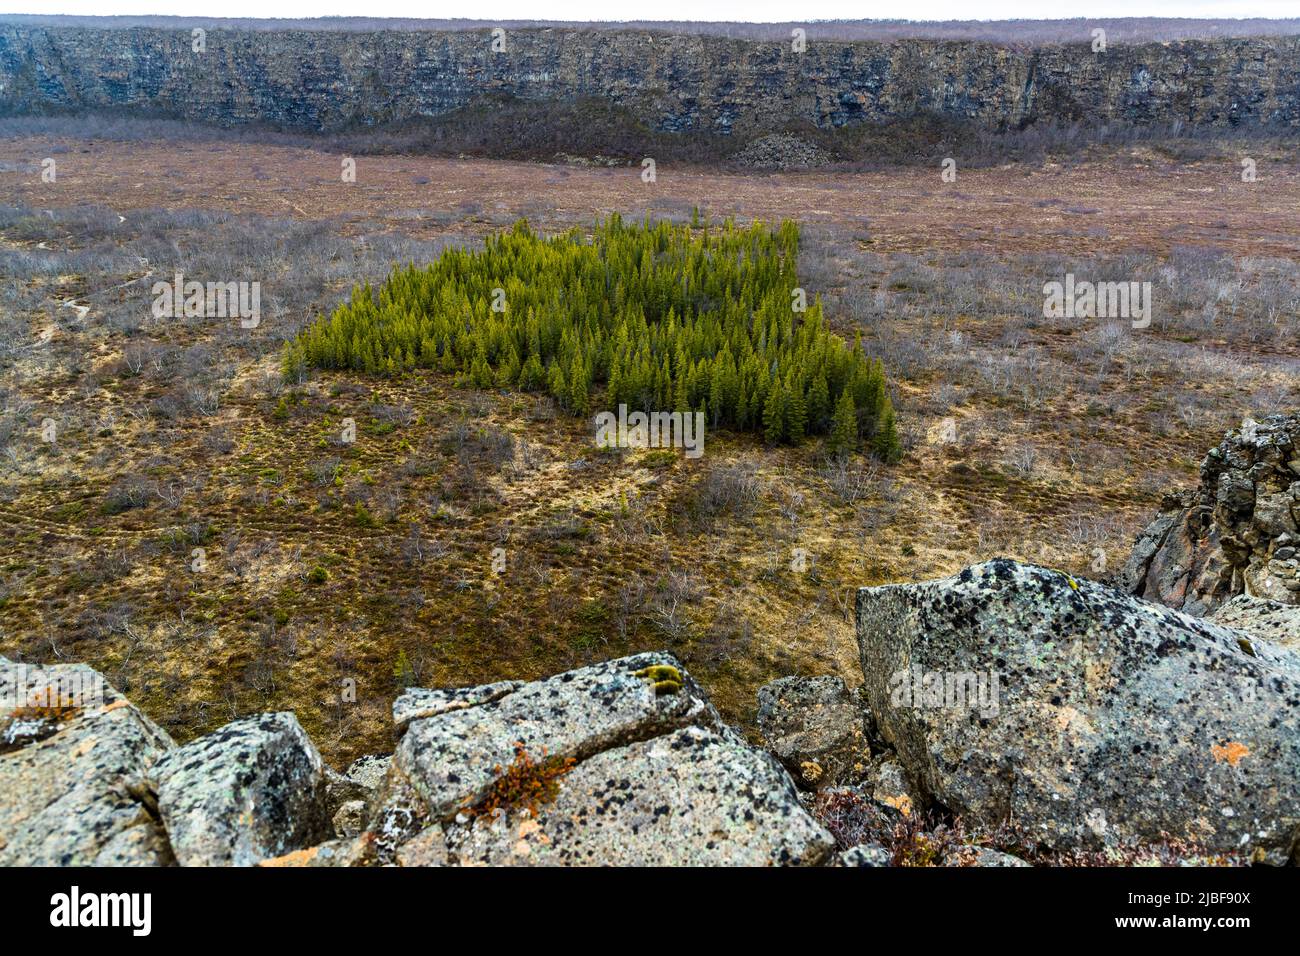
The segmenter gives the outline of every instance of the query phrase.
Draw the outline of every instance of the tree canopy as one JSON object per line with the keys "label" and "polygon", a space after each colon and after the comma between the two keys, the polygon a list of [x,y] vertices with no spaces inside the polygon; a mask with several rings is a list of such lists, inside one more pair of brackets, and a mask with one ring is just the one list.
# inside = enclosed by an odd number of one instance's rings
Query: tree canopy
{"label": "tree canopy", "polygon": [[820,298],[806,305],[796,275],[799,235],[796,225],[677,225],[664,221],[627,224],[616,214],[597,226],[589,241],[576,230],[546,239],[534,233],[525,220],[486,241],[483,250],[449,249],[431,264],[398,266],[378,289],[360,283],[331,316],[318,319],[286,346],[283,360],[286,376],[312,367],[397,376],[417,367],[440,369],[470,386],[546,392],[572,414],[587,415],[599,401],[613,410],[620,404],[646,411],[703,411],[711,426],[754,431],[770,442],[798,443],[809,435],[829,435],[835,451],[866,441],[886,460],[901,454],[881,363],[827,329]]}

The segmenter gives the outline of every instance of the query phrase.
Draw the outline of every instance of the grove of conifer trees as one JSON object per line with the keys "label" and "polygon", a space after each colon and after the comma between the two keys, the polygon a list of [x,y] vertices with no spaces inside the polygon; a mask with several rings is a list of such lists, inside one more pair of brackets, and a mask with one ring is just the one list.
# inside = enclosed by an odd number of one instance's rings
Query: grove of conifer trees
{"label": "grove of conifer trees", "polygon": [[883,458],[896,461],[901,451],[881,364],[827,329],[819,299],[801,310],[796,271],[799,236],[796,224],[785,220],[779,227],[656,223],[627,224],[616,214],[598,226],[589,242],[575,230],[550,238],[539,237],[523,219],[507,232],[489,238],[481,251],[449,249],[430,265],[397,267],[377,290],[363,283],[329,316],[320,318],[284,347],[285,376],[297,378],[308,366],[398,376],[417,367],[438,369],[471,386],[546,392],[571,413],[582,415],[621,404],[646,411],[703,411],[710,426],[760,432],[769,443],[797,443],[812,435],[826,435],[831,452],[844,453],[866,441]]}

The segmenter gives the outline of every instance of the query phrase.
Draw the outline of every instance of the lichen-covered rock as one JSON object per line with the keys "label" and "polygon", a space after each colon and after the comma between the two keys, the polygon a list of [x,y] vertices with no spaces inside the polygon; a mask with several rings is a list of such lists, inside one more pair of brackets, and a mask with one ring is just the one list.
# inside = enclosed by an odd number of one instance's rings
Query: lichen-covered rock
{"label": "lichen-covered rock", "polygon": [[[572,671],[529,684],[499,696],[489,694],[481,703],[438,711],[436,715],[411,720],[392,762],[423,802],[424,811],[437,822],[479,802],[523,750],[533,760],[574,758],[579,760],[618,745],[658,735],[689,724],[720,725],[712,705],[669,654],[642,654]],[[655,668],[664,668],[682,678],[679,682],[656,680]]]}
{"label": "lichen-covered rock", "polygon": [[151,798],[143,784],[143,775],[173,744],[169,736],[135,708],[91,668],[81,665],[25,666],[0,657],[0,759],[0,866],[166,865],[173,858],[150,807]]}
{"label": "lichen-covered rock", "polygon": [[421,831],[415,836],[401,845],[396,852],[396,859],[399,866],[406,867],[433,867],[450,865],[446,838],[443,828],[435,823]]}
{"label": "lichen-covered rock", "polygon": [[970,825],[996,825],[1012,819],[1047,848],[1183,837],[1211,850],[1293,852],[1300,828],[1300,657],[1291,651],[1050,569],[1000,559],[968,568],[955,577],[920,584],[859,589],[857,631],[868,701],[880,730],[924,799],[962,816]]}
{"label": "lichen-covered rock", "polygon": [[367,822],[367,807],[364,800],[349,800],[340,805],[332,818],[333,831],[339,839],[350,839],[359,835],[365,827]]}
{"label": "lichen-covered rock", "polygon": [[261,860],[255,864],[261,868],[324,868],[365,866],[371,863],[368,842],[363,838],[351,839],[336,839],[310,847],[291,851],[280,856]]}
{"label": "lichen-covered rock", "polygon": [[1199,488],[1166,497],[1158,515],[1141,534],[1116,583],[1126,592],[1195,614],[1205,614],[1239,593],[1287,604],[1300,603],[1300,415],[1275,415],[1258,422],[1247,420],[1207,454],[1201,466]]}
{"label": "lichen-covered rock", "polygon": [[808,678],[792,676],[778,679],[759,688],[757,725],[767,747],[797,780],[811,787],[832,786],[847,782],[864,769],[871,752],[864,733],[863,711],[860,703],[840,678],[831,676]]}
{"label": "lichen-covered rock", "polygon": [[452,711],[476,706],[496,700],[520,688],[523,684],[517,681],[503,681],[490,684],[471,687],[442,689],[406,688],[393,703],[393,718],[396,735],[401,736],[413,720],[438,716]]}
{"label": "lichen-covered rock", "polygon": [[359,758],[349,765],[344,774],[345,778],[354,783],[364,790],[373,792],[381,786],[391,761],[391,755],[366,755]]}
{"label": "lichen-covered rock", "polygon": [[873,800],[878,803],[892,808],[905,816],[911,814],[918,801],[902,767],[894,760],[886,759],[879,762],[873,769],[870,794]]}
{"label": "lichen-covered rock", "polygon": [[158,807],[178,862],[184,865],[248,865],[310,846],[328,835],[330,826],[324,769],[319,753],[292,713],[266,713],[238,720],[166,754],[152,768],[149,775],[157,794]]}
{"label": "lichen-covered rock", "polygon": [[892,866],[892,854],[884,847],[878,844],[861,844],[844,851],[838,855],[838,864],[843,867],[866,868],[888,867]]}
{"label": "lichen-covered rock", "polygon": [[1207,615],[1207,620],[1246,632],[1256,639],[1267,641],[1296,650],[1300,650],[1300,605],[1257,599],[1244,595],[1238,595]]}
{"label": "lichen-covered rock", "polygon": [[950,867],[1027,867],[1031,865],[1017,856],[989,848],[975,845],[965,845],[948,852],[943,861],[943,865]]}
{"label": "lichen-covered rock", "polygon": [[539,807],[535,818],[528,810],[478,818],[448,833],[453,855],[459,862],[501,865],[614,865],[618,866],[809,865],[821,863],[832,851],[833,839],[801,807],[789,777],[771,757],[732,738],[694,725],[656,738],[604,751],[584,761],[563,777],[555,801]]}

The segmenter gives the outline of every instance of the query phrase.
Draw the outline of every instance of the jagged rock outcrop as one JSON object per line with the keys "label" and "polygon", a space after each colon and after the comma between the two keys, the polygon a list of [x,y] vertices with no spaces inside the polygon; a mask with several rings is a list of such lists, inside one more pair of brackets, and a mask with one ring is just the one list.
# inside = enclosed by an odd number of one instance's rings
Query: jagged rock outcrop
{"label": "jagged rock outcrop", "polygon": [[507,31],[504,52],[494,52],[490,31],[208,31],[203,52],[196,52],[189,30],[138,29],[126,30],[0,24],[0,86],[5,110],[28,112],[68,109],[124,110],[227,124],[265,123],[306,130],[331,130],[437,116],[494,96],[553,102],[595,97],[630,111],[646,124],[666,131],[778,131],[794,122],[830,128],[934,113],[998,129],[1034,121],[1119,123],[1294,128],[1300,125],[1300,42],[1296,37],[1202,40],[1118,46],[1095,54],[1086,35],[1075,44],[1011,47],[972,42],[905,40],[886,43],[815,40],[797,54],[789,44],[638,32],[526,29]]}
{"label": "jagged rock outcrop", "polygon": [[976,825],[993,826],[1012,820],[1040,845],[1053,850],[1183,837],[1212,851],[1258,852],[1276,863],[1294,854],[1300,829],[1300,655],[1239,632],[1049,569],[998,558],[941,581],[860,589],[857,606],[857,631],[867,699],[877,726],[923,799]]}
{"label": "jagged rock outcrop", "polygon": [[757,724],[765,745],[795,778],[808,787],[832,786],[847,782],[864,772],[871,755],[865,732],[863,709],[860,702],[839,677],[828,676],[808,678],[791,676],[778,679],[760,688],[758,694]]}
{"label": "jagged rock outcrop", "polygon": [[171,852],[144,783],[144,774],[174,744],[167,734],[130,704],[96,672],[83,665],[26,666],[0,657],[0,866],[160,865],[171,862]]}
{"label": "jagged rock outcrop", "polygon": [[1117,582],[1126,592],[1195,614],[1206,614],[1239,593],[1287,604],[1300,604],[1300,415],[1275,415],[1258,422],[1248,420],[1208,454],[1201,465],[1199,488],[1166,497],[1159,514],[1141,534]]}
{"label": "jagged rock outcrop", "polygon": [[27,705],[33,692],[64,682],[55,700],[72,700],[71,675],[98,688],[101,677],[87,667],[28,668],[0,658],[0,702],[0,748],[0,864],[352,866],[359,865],[812,865],[830,862],[834,841],[801,805],[792,780],[776,760],[751,746],[723,723],[707,697],[672,656],[642,653],[529,683],[507,682],[476,688],[407,691],[393,706],[400,740],[393,757],[364,757],[329,781],[317,750],[291,713],[262,714],[240,719],[179,748],[106,683],[96,698],[53,708]]}

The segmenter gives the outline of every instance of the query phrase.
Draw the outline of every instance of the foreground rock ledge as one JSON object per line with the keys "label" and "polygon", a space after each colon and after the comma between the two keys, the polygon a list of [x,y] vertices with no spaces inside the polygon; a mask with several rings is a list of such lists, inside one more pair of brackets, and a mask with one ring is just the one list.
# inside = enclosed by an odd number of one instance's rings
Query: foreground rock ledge
{"label": "foreground rock ledge", "polygon": [[[388,758],[363,758],[341,775],[328,770],[292,713],[247,716],[179,748],[95,672],[83,666],[30,667],[0,658],[0,702],[0,750],[0,865],[261,865],[296,866],[403,865],[817,865],[831,861],[834,840],[801,806],[792,779],[772,756],[751,746],[722,723],[708,699],[672,655],[654,653],[610,661],[531,683],[503,682],[478,688],[408,691],[394,705],[397,752]],[[31,691],[61,684],[99,687],[95,703],[56,709],[53,715],[24,703]],[[516,799],[538,782],[548,783],[541,799]]]}
{"label": "foreground rock ledge", "polygon": [[[528,684],[499,684],[453,692],[412,691],[396,702],[393,712],[404,731],[367,831],[340,855],[347,860],[368,856],[376,862],[520,865],[764,865],[819,864],[831,856],[833,838],[801,807],[792,779],[770,755],[754,748],[723,724],[708,698],[671,654],[651,653],[606,662]],[[479,809],[518,764],[523,753],[531,761],[569,762],[570,768],[556,779],[553,800],[540,807],[512,806],[482,814]]]}
{"label": "foreground rock ledge", "polygon": [[1284,648],[1051,569],[998,559],[935,582],[859,589],[857,605],[857,634],[869,708],[923,799],[983,826],[1014,821],[1046,848],[1069,848],[1183,837],[1213,852],[1251,852],[1277,863],[1293,856],[1300,833],[1300,657]]}

